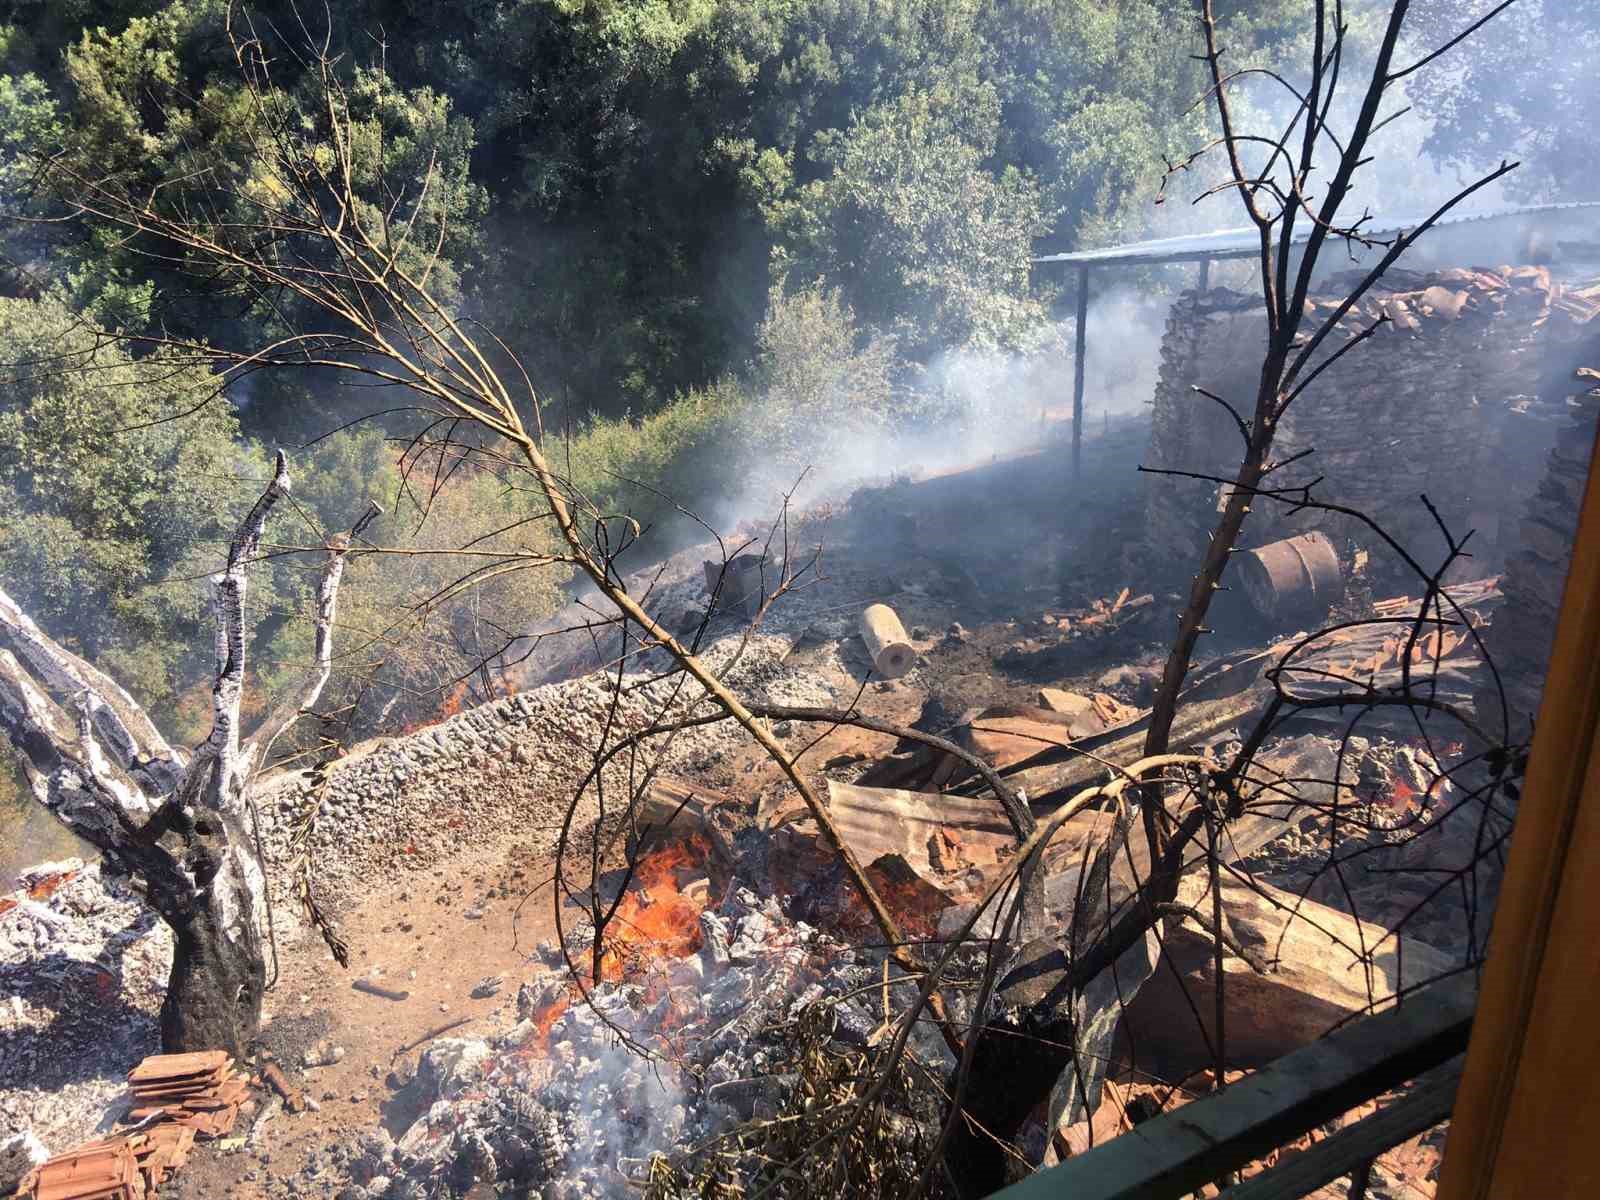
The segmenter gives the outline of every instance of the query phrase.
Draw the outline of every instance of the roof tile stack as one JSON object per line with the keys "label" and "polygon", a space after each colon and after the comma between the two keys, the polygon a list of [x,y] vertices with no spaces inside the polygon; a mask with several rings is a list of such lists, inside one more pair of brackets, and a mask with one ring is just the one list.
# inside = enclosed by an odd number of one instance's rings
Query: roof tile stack
{"label": "roof tile stack", "polygon": [[100,1143],[91,1144],[51,1159],[39,1167],[24,1181],[21,1194],[35,1200],[145,1200],[147,1189],[129,1138],[117,1138],[112,1144]]}
{"label": "roof tile stack", "polygon": [[244,1078],[233,1071],[234,1060],[222,1051],[153,1056],[140,1063],[128,1076],[135,1103],[127,1119],[136,1122],[154,1122],[138,1129],[125,1129],[108,1139],[87,1143],[43,1163],[24,1179],[18,1193],[27,1200],[153,1200],[166,1176],[186,1162],[198,1136],[219,1137],[231,1131],[250,1088]]}
{"label": "roof tile stack", "polygon": [[227,1135],[237,1118],[240,1105],[250,1092],[246,1081],[232,1071],[233,1060],[220,1050],[187,1054],[150,1056],[128,1075],[135,1102],[129,1116],[136,1121],[154,1117],[184,1125],[208,1137]]}

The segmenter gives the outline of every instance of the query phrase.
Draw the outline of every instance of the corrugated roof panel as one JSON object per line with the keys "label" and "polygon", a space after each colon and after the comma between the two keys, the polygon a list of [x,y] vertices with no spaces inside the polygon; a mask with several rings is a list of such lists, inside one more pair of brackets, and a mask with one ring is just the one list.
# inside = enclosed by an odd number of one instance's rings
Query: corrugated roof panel
{"label": "corrugated roof panel", "polygon": [[[1158,264],[1252,256],[1259,251],[1259,234],[1254,228],[1240,228],[1151,240],[1098,249],[1043,256],[1031,260],[1037,264],[1057,263],[1082,266],[1121,264]],[[1492,221],[1545,213],[1600,208],[1600,201],[1522,206],[1441,219],[1434,228],[1474,222]],[[1426,220],[1425,216],[1375,220],[1366,226],[1367,236],[1386,237],[1414,228]],[[1293,240],[1297,245],[1309,237],[1311,226],[1307,223],[1296,229]]]}

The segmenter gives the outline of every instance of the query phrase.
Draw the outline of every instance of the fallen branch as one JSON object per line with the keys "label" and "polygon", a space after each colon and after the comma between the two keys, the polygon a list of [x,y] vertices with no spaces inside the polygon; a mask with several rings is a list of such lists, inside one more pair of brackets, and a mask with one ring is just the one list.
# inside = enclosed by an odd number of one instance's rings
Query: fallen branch
{"label": "fallen branch", "polygon": [[474,1018],[470,1016],[463,1016],[435,1027],[429,1030],[416,1039],[398,1048],[391,1056],[391,1063],[401,1056],[433,1039],[470,1022]]}
{"label": "fallen branch", "polygon": [[409,998],[409,992],[405,991],[390,989],[366,980],[358,979],[352,983],[352,989],[394,1001],[403,1001]]}
{"label": "fallen branch", "polygon": [[298,1113],[307,1110],[306,1096],[298,1089],[292,1086],[281,1069],[275,1062],[267,1061],[262,1064],[260,1071],[263,1081],[268,1084],[273,1091],[283,1099],[285,1108],[292,1113]]}

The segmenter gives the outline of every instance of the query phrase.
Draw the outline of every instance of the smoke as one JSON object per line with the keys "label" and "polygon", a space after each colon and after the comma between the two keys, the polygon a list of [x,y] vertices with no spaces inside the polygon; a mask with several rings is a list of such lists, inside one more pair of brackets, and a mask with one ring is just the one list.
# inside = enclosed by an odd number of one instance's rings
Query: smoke
{"label": "smoke", "polygon": [[[741,425],[741,472],[729,474],[735,485],[722,494],[703,498],[697,510],[718,528],[730,528],[742,520],[771,518],[785,501],[800,509],[842,501],[860,487],[946,472],[1051,447],[1065,448],[1071,438],[1075,370],[1076,322],[1070,318],[1039,326],[1019,349],[969,348],[945,351],[900,384],[888,419],[858,411],[856,396],[840,389],[816,417],[804,442],[778,453],[763,447],[763,433],[790,423],[770,395],[755,398]],[[1091,439],[1111,424],[1139,415],[1153,395],[1170,295],[1141,293],[1121,285],[1105,295],[1092,295],[1086,318],[1084,386],[1085,437]]]}
{"label": "smoke", "polygon": [[[873,371],[840,366],[831,385],[808,379],[805,404],[760,384],[728,445],[725,465],[714,485],[677,498],[718,529],[775,515],[786,501],[801,508],[841,500],[861,486],[952,470],[1069,441],[1075,372],[1075,329],[1071,315],[1040,327],[1017,349],[951,348],[906,378],[906,364],[898,364],[892,401],[860,385]],[[1091,274],[1084,370],[1085,436],[1092,439],[1109,422],[1137,417],[1155,393],[1166,314],[1179,291],[1196,286],[1195,264],[1159,268],[1101,268]],[[1379,116],[1387,119],[1370,141],[1339,216],[1348,223],[1366,214],[1369,229],[1413,221],[1441,207],[1475,178],[1430,154],[1438,126],[1412,104],[1434,84],[1423,71],[1391,88]],[[1136,206],[1104,241],[1128,241],[1242,227],[1247,219],[1235,193],[1227,188],[1191,203],[1227,180],[1227,157],[1217,149],[1171,180],[1163,203]],[[1413,268],[1531,261],[1530,234],[1559,222],[1540,220],[1465,225],[1434,230],[1398,265]],[[1320,201],[1337,149],[1357,120],[1387,5],[1355,9],[1336,96],[1311,180],[1311,203]],[[1295,118],[1299,100],[1266,75],[1247,75],[1229,85],[1236,128],[1274,140]],[[1318,275],[1372,265],[1384,250],[1339,244],[1325,248]],[[663,555],[705,535],[688,521],[667,521],[639,552]],[[1253,259],[1214,262],[1211,284],[1251,291],[1260,285]],[[1452,219],[1502,208],[1514,201],[1503,182],[1481,188],[1450,211]],[[789,330],[813,358],[824,358],[837,331],[814,325],[831,314],[811,312],[812,327]],[[1397,66],[1414,61],[1435,46],[1434,29],[1418,29],[1396,57]],[[1310,50],[1310,34],[1280,67],[1288,81],[1304,84]],[[1265,165],[1265,150],[1255,144],[1245,149],[1247,174]],[[1177,159],[1206,139],[1198,130],[1190,145],[1168,148]]]}
{"label": "smoke", "polygon": [[[1366,144],[1366,162],[1355,173],[1339,214],[1344,223],[1369,214],[1368,226],[1429,215],[1479,177],[1480,172],[1461,165],[1465,155],[1444,148],[1450,130],[1430,114],[1449,109],[1434,102],[1443,70],[1453,70],[1467,47],[1457,47],[1436,66],[1391,84],[1379,110],[1380,126]],[[1248,227],[1248,217],[1230,179],[1225,151],[1218,146],[1169,178],[1159,201],[1130,208],[1114,231],[1096,240],[1103,244]],[[1321,203],[1339,151],[1355,124],[1374,65],[1375,47],[1391,6],[1385,3],[1346,7],[1350,30],[1327,125],[1330,135],[1321,137],[1307,191],[1313,208]],[[1236,133],[1267,140],[1242,144],[1240,151],[1246,177],[1260,177],[1271,154],[1269,147],[1293,124],[1295,131],[1287,149],[1297,157],[1300,149],[1299,99],[1268,74],[1244,74],[1230,81],[1228,92]],[[1484,8],[1474,0],[1436,0],[1424,8],[1461,10],[1426,21],[1410,20],[1393,66],[1413,63],[1472,21],[1467,10]],[[1519,157],[1519,146],[1504,124],[1485,114],[1467,123],[1491,140],[1475,147],[1471,158],[1488,165]],[[1484,186],[1450,210],[1453,217],[1504,209],[1520,200],[1517,175]],[[1304,44],[1287,52],[1284,61],[1270,65],[1295,88],[1305,88],[1309,75],[1311,21],[1307,15]],[[1207,107],[1208,134],[1167,148],[1167,158],[1181,162],[1210,137],[1219,136],[1214,108]],[[1324,258],[1330,271],[1370,263],[1382,252],[1356,249],[1350,257],[1330,251]],[[1252,267],[1222,264],[1213,281],[1242,288],[1253,287]],[[1507,71],[1523,79],[1536,69],[1526,60]],[[1278,156],[1273,173],[1282,184],[1288,180],[1285,160]],[[1493,21],[1473,38],[1496,38],[1497,24]],[[1272,209],[1272,195],[1261,193],[1262,206]]]}

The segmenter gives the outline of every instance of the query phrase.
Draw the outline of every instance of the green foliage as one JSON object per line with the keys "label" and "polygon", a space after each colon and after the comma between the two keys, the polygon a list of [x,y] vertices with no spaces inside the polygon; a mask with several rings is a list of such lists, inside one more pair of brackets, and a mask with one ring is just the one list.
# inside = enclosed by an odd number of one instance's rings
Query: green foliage
{"label": "green foliage", "polygon": [[780,488],[792,485],[801,472],[816,465],[829,446],[878,433],[895,425],[906,413],[898,406],[893,381],[897,350],[891,339],[865,333],[839,292],[812,286],[791,294],[774,288],[767,317],[761,327],[754,379],[762,399],[746,409],[738,430],[745,445],[762,447],[761,466],[778,477],[760,482]]}
{"label": "green foliage", "polygon": [[[1594,65],[1600,52],[1600,6],[1563,0],[1524,0],[1497,16],[1479,32],[1420,73],[1411,91],[1422,114],[1433,123],[1424,148],[1438,159],[1469,171],[1482,171],[1509,159],[1523,162],[1508,184],[1521,196],[1543,200],[1593,200],[1593,163],[1600,152],[1600,128],[1594,118]],[[1412,53],[1416,58],[1446,43],[1496,6],[1484,0],[1422,0],[1407,27]]]}
{"label": "green foliage", "polygon": [[0,76],[0,195],[11,196],[26,183],[29,173],[26,157],[30,151],[57,143],[61,135],[58,103],[50,96],[46,84],[37,75],[28,74]]}
{"label": "green foliage", "polygon": [[185,653],[196,641],[195,583],[166,581],[167,572],[195,548],[224,536],[219,523],[238,491],[237,425],[209,373],[158,354],[136,360],[101,330],[78,318],[60,298],[38,300],[0,299],[0,549],[0,578],[22,606],[67,644],[120,670],[135,688],[151,698],[170,694]]}
{"label": "green foliage", "polygon": [[[454,311],[491,329],[527,364],[551,427],[546,448],[601,514],[629,513],[673,542],[693,529],[674,505],[700,511],[728,495],[773,497],[845,445],[899,429],[940,400],[908,386],[946,350],[1027,346],[1049,305],[1027,266],[1036,249],[1137,229],[1163,160],[1202,139],[1187,0],[874,0],[357,0],[325,10],[342,91],[333,115],[349,122],[361,219],[418,228],[405,260]],[[17,378],[0,399],[0,574],[39,617],[154,698],[178,695],[201,726],[209,623],[199,584],[266,469],[262,445],[294,444],[405,397],[276,371],[229,382],[234,409],[200,404],[217,382],[159,353],[135,359],[100,331],[251,346],[324,325],[312,306],[95,225],[10,222],[0,234],[0,363]],[[335,124],[298,44],[301,11],[281,0],[239,8],[223,0],[21,0],[0,28],[0,206],[53,216],[40,164],[66,164],[174,211],[205,215],[217,236],[260,253],[255,217],[286,194],[268,138],[304,162],[326,162]],[[511,572],[460,592],[450,586],[471,562],[429,553],[355,556],[347,580],[335,694],[420,710],[492,640],[526,628],[559,603],[560,568]],[[291,459],[305,525],[271,535],[307,547],[351,523],[369,494],[388,510],[370,537],[397,550],[442,551],[484,533],[482,547],[550,549],[527,494],[489,470],[460,471],[423,513],[401,485],[397,417],[369,432],[340,434]],[[285,687],[307,658],[314,557],[292,552],[258,573],[262,626],[255,661],[272,688]],[[1220,14],[1236,62],[1260,62],[1304,36],[1295,1],[1239,2]],[[273,85],[254,96],[240,78],[228,31],[263,37]],[[328,250],[303,239],[267,249],[317,263]]]}
{"label": "green foliage", "polygon": [[[576,493],[604,517],[628,514],[646,531],[668,530],[667,540],[684,534],[686,518],[679,516],[677,505],[694,512],[706,501],[721,496],[736,477],[733,469],[738,423],[751,404],[750,395],[738,381],[728,377],[707,387],[683,393],[646,417],[594,418],[574,431],[550,430],[545,447],[554,467],[569,480]],[[663,540],[658,534],[650,543],[659,547]]]}
{"label": "green foliage", "polygon": [[[650,413],[742,366],[754,353],[769,290],[778,277],[838,289],[857,315],[920,360],[964,343],[1007,344],[1040,315],[1042,296],[1030,289],[1026,262],[1038,237],[1058,244],[1132,225],[1159,178],[1162,156],[1195,145],[1203,118],[1185,109],[1203,87],[1186,0],[652,0],[356,1],[326,14],[358,132],[367,203],[424,195],[424,223],[444,229],[435,279],[444,295],[487,323],[531,366],[540,389],[568,412]],[[195,154],[220,150],[233,175],[206,184],[218,218],[239,217],[220,197],[230,187],[270,200],[274,190],[251,149],[261,118],[243,99],[227,38],[226,0],[176,0],[165,5],[81,1],[32,7],[0,47],[13,74],[0,100],[15,142],[37,149],[64,139],[70,153],[172,204],[196,188]],[[192,302],[193,278],[104,244],[56,245],[48,258],[59,282],[102,320],[125,329],[153,311],[167,328],[232,344],[281,332],[305,316],[292,301],[274,311],[262,297]],[[232,19],[267,38],[281,110],[296,114],[310,146],[329,132],[291,41],[300,17],[284,0],[263,0]],[[1222,6],[1229,53],[1242,64],[1302,37],[1303,15],[1291,0]],[[283,434],[304,399],[268,380],[246,415],[253,431]],[[330,422],[353,412],[320,388],[318,409]]]}
{"label": "green foliage", "polygon": [[895,331],[914,355],[923,359],[940,349],[973,343],[1005,345],[1044,316],[1029,296],[1029,260],[1033,239],[1046,231],[1038,188],[1028,175],[1011,167],[996,173],[983,166],[997,147],[1000,101],[993,87],[965,77],[910,92],[867,111],[846,131],[817,138],[815,156],[830,169],[825,177],[797,189],[794,199],[778,211],[789,249],[782,255],[797,276],[842,282],[854,306],[873,324]]}

